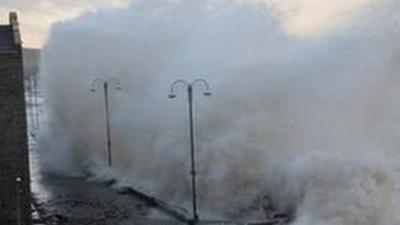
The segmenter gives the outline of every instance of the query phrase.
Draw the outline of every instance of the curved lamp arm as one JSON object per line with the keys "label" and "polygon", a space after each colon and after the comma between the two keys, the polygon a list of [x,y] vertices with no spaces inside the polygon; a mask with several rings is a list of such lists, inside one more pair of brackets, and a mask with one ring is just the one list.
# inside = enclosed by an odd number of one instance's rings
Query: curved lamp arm
{"label": "curved lamp arm", "polygon": [[102,84],[103,86],[106,81],[104,79],[100,78],[96,78],[92,81],[91,85],[91,89],[89,89],[93,92],[95,92],[97,87],[101,86]]}
{"label": "curved lamp arm", "polygon": [[203,91],[203,95],[207,96],[211,96],[212,94],[210,90],[210,87],[207,81],[203,79],[198,79],[194,80],[191,84],[193,86],[194,86],[198,83],[202,83],[206,89],[204,93]]}
{"label": "curved lamp arm", "polygon": [[170,94],[167,96],[170,98],[175,98],[178,96],[173,92],[175,91],[175,87],[179,84],[183,84],[183,85],[187,86],[191,85],[186,81],[181,79],[177,80],[171,85],[170,91]]}
{"label": "curved lamp arm", "polygon": [[110,85],[113,85],[114,86],[116,90],[120,90],[122,89],[121,84],[119,80],[115,78],[110,78],[105,81]]}

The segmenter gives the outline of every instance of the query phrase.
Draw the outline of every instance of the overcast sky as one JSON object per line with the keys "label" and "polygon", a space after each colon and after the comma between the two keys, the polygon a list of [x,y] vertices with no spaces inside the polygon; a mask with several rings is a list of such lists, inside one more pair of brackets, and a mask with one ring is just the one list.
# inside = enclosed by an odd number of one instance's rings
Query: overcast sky
{"label": "overcast sky", "polygon": [[[359,14],[360,10],[369,6],[377,5],[383,2],[387,2],[392,0],[235,0],[238,1],[263,1],[270,5],[279,12],[280,20],[288,33],[306,38],[331,32],[345,25]],[[55,22],[73,18],[78,16],[88,11],[93,11],[104,8],[115,7],[126,7],[134,3],[135,0],[0,0],[0,21],[3,23],[7,22],[9,11],[17,11],[19,15],[24,43],[25,47],[42,47],[46,39],[49,29]]]}
{"label": "overcast sky", "polygon": [[125,7],[131,0],[0,0],[0,21],[3,23],[8,23],[8,11],[17,11],[19,16],[19,20],[21,24],[22,36],[24,42],[24,46],[31,47],[36,47],[40,48],[44,43],[51,25],[56,22],[77,17],[87,11],[92,11],[109,7]]}

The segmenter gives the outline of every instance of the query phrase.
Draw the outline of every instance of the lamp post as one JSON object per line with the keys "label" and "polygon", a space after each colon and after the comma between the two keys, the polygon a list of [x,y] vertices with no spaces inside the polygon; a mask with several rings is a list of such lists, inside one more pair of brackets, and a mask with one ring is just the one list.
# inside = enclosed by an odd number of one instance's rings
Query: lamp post
{"label": "lamp post", "polygon": [[117,79],[113,78],[105,79],[97,78],[92,81],[91,88],[91,92],[95,92],[99,86],[103,88],[104,97],[105,109],[106,128],[107,146],[107,158],[109,167],[112,167],[112,151],[111,134],[110,123],[109,102],[109,88],[112,87],[116,90],[121,90],[121,86],[119,81]]}
{"label": "lamp post", "polygon": [[203,93],[204,96],[211,96],[210,88],[207,82],[203,79],[197,79],[190,83],[184,80],[177,80],[171,85],[170,94],[167,96],[170,98],[176,98],[177,96],[175,93],[175,87],[180,84],[186,86],[188,95],[189,117],[189,128],[190,142],[191,164],[191,179],[192,195],[192,199],[193,219],[192,224],[197,224],[199,217],[197,211],[197,197],[196,184],[196,180],[195,149],[194,121],[193,114],[193,89],[196,84],[203,84],[205,90]]}

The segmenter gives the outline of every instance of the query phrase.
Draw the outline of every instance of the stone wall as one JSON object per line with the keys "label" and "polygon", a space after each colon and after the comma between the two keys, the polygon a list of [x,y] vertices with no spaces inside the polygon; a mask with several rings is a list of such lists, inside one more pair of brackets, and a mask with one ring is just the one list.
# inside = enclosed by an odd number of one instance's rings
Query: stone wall
{"label": "stone wall", "polygon": [[[23,80],[22,53],[20,44],[15,44],[12,49],[5,51],[0,51],[0,225],[31,225],[30,192],[29,163],[27,143],[26,114],[25,108],[24,87]],[[16,181],[19,176],[21,182]]]}

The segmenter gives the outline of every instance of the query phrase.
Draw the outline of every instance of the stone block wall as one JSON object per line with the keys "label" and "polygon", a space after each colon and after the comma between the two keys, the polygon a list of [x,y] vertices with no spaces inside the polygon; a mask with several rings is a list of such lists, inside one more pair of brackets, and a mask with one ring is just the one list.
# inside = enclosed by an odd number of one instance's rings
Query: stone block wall
{"label": "stone block wall", "polygon": [[21,45],[15,42],[12,48],[0,51],[0,225],[31,225],[31,214],[30,203],[31,197],[30,192],[29,161],[27,143],[26,111],[25,105],[22,56]]}

